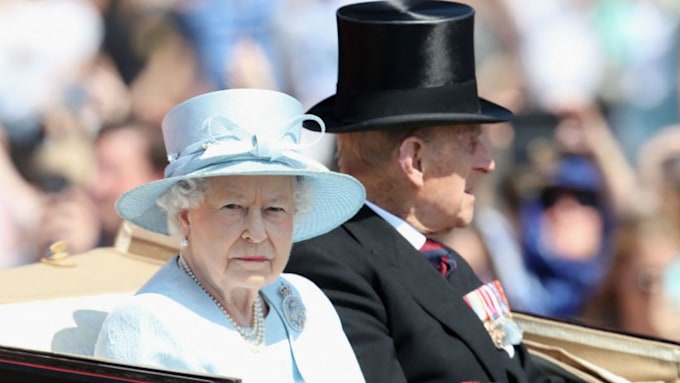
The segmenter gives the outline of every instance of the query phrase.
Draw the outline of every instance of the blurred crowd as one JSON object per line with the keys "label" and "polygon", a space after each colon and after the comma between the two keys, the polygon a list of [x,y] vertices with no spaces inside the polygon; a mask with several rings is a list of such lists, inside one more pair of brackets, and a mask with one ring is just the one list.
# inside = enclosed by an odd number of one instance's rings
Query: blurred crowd
{"label": "blurred crowd", "polygon": [[[476,56],[480,95],[509,108],[517,115],[513,122],[485,127],[485,140],[495,153],[496,170],[475,189],[478,204],[473,226],[455,233],[450,241],[484,280],[501,279],[514,310],[585,322],[631,332],[680,340],[680,82],[680,4],[673,0],[499,0],[465,1],[476,9]],[[290,93],[307,107],[334,93],[337,66],[335,10],[350,0],[0,0],[0,194],[0,269],[39,261],[56,240],[67,240],[70,254],[112,244],[121,222],[114,210],[114,201],[127,189],[162,177],[166,159],[160,128],[162,116],[178,102],[208,90],[244,87],[270,88]],[[333,135],[326,135],[321,150],[308,153],[333,168]],[[306,132],[303,140],[316,138],[317,133]]]}

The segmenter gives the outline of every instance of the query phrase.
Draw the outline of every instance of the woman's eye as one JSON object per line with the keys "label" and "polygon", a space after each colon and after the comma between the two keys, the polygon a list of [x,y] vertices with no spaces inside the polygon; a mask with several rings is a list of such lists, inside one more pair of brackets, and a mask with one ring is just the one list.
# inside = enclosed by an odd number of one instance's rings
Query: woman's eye
{"label": "woman's eye", "polygon": [[278,217],[281,217],[287,215],[290,209],[286,206],[271,206],[266,209],[266,210],[268,214]]}
{"label": "woman's eye", "polygon": [[241,206],[237,204],[233,204],[227,204],[223,206],[223,209],[230,210],[236,210],[241,208]]}

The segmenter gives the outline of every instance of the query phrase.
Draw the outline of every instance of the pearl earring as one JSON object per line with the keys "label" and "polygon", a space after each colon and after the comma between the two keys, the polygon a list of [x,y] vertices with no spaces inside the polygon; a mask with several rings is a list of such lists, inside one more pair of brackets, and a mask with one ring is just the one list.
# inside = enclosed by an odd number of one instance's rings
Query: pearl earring
{"label": "pearl earring", "polygon": [[185,237],[180,243],[180,245],[182,248],[186,248],[188,245],[188,241]]}

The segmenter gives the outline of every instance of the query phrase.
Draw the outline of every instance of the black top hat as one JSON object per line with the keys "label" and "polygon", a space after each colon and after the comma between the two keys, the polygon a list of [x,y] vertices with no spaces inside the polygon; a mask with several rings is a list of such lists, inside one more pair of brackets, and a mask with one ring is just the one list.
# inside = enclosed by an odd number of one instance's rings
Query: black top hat
{"label": "black top hat", "polygon": [[[325,120],[327,131],[336,133],[402,127],[411,127],[458,123],[486,123],[506,121],[512,118],[512,113],[505,108],[478,97],[476,79],[473,35],[474,23],[474,10],[467,5],[446,1],[419,1],[395,0],[349,4],[337,10],[339,54],[337,93],[313,106],[309,111]],[[320,126],[310,121],[304,127],[318,131]]]}

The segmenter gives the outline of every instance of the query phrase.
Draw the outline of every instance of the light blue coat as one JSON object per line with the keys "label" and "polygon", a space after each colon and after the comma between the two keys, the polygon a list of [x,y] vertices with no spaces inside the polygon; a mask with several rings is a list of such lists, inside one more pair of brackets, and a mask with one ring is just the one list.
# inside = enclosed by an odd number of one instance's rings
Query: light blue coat
{"label": "light blue coat", "polygon": [[[105,320],[95,346],[95,356],[156,367],[240,378],[244,383],[267,382],[364,382],[357,360],[343,331],[337,313],[328,299],[318,287],[304,277],[292,274],[282,274],[275,282],[260,291],[271,309],[265,319],[266,347],[256,351],[243,339],[207,294],[177,266],[177,257],[173,257],[133,297],[114,309]],[[297,331],[285,318],[282,305],[283,296],[279,291],[283,283],[303,302],[306,309],[306,319],[303,330]]]}

